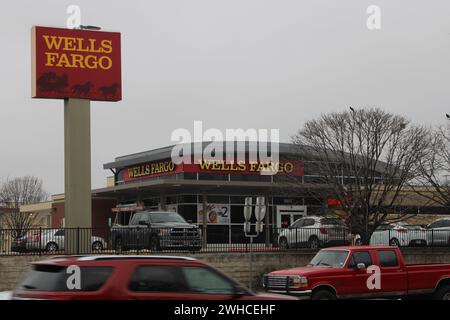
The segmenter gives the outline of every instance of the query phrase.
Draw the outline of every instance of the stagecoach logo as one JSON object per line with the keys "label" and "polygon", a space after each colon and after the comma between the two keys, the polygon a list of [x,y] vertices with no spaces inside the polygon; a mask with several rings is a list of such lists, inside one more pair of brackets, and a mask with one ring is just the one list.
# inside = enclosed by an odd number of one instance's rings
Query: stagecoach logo
{"label": "stagecoach logo", "polygon": [[120,33],[91,31],[75,29],[68,29],[41,27],[33,27],[32,32],[32,78],[33,97],[40,98],[78,98],[94,100],[115,101],[121,100],[121,78]]}

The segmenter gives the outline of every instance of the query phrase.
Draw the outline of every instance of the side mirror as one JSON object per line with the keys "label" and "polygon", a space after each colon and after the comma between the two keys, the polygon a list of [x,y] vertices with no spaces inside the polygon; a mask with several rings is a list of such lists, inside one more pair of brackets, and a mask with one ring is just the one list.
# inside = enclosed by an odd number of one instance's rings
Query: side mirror
{"label": "side mirror", "polygon": [[358,263],[356,267],[356,269],[361,270],[366,268],[365,264],[363,263]]}

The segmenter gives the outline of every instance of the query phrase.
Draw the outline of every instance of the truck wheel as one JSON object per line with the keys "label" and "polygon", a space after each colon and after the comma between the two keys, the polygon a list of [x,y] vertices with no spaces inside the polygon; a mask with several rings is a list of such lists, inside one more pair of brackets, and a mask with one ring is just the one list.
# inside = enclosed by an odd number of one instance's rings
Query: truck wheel
{"label": "truck wheel", "polygon": [[151,239],[150,243],[150,247],[151,251],[159,251],[161,250],[159,240],[157,236],[153,236]]}
{"label": "truck wheel", "polygon": [[312,249],[316,249],[319,248],[319,239],[317,237],[313,236],[309,239],[308,243],[308,247]]}
{"label": "truck wheel", "polygon": [[115,250],[119,252],[122,252],[123,250],[123,243],[121,238],[117,238],[115,241]]}
{"label": "truck wheel", "polygon": [[391,246],[400,247],[400,244],[398,239],[394,238],[393,238],[389,241],[389,245]]}
{"label": "truck wheel", "polygon": [[311,297],[311,300],[336,300],[336,296],[331,292],[328,290],[319,290],[315,292],[314,292]]}
{"label": "truck wheel", "polygon": [[279,243],[279,248],[283,250],[288,249],[289,247],[289,245],[287,239],[285,237],[281,237],[283,238],[280,238]]}
{"label": "truck wheel", "polygon": [[439,288],[438,289],[435,294],[435,299],[438,300],[450,300],[450,285],[444,285]]}

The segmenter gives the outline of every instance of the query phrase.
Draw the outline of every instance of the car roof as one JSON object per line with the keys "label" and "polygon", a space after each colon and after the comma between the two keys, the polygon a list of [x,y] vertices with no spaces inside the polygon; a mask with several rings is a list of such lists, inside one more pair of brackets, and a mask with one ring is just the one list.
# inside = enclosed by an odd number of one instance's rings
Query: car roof
{"label": "car roof", "polygon": [[298,220],[308,218],[318,220],[326,218],[327,219],[339,219],[337,220],[341,219],[339,217],[329,216],[322,216],[310,215],[306,215],[308,216],[304,216],[296,220]]}
{"label": "car roof", "polygon": [[385,245],[364,245],[362,246],[344,246],[332,247],[321,249],[324,250],[364,250],[383,249],[394,249],[398,247],[389,246]]}
{"label": "car roof", "polygon": [[450,219],[450,218],[446,217],[444,218],[440,218],[433,221],[433,222],[442,221],[449,221]]}
{"label": "car roof", "polygon": [[81,263],[86,262],[93,262],[97,261],[101,262],[114,261],[118,262],[129,261],[162,261],[169,261],[200,262],[195,258],[183,256],[176,256],[154,255],[65,255],[63,256],[57,256],[47,259],[40,261],[35,262],[32,264],[43,264],[66,265],[71,264],[79,262]]}

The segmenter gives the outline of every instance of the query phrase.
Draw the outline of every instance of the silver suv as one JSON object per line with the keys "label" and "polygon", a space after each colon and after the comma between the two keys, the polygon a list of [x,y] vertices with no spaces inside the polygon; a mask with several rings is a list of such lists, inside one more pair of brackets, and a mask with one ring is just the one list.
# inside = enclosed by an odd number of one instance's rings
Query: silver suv
{"label": "silver suv", "polygon": [[450,246],[450,218],[444,218],[436,220],[427,226],[427,236],[428,244],[434,246]]}
{"label": "silver suv", "polygon": [[351,233],[341,219],[333,217],[313,216],[306,216],[295,221],[287,228],[282,230],[278,236],[278,242],[280,249],[285,249],[300,246],[306,246],[315,249],[327,245],[347,245],[351,243]]}

